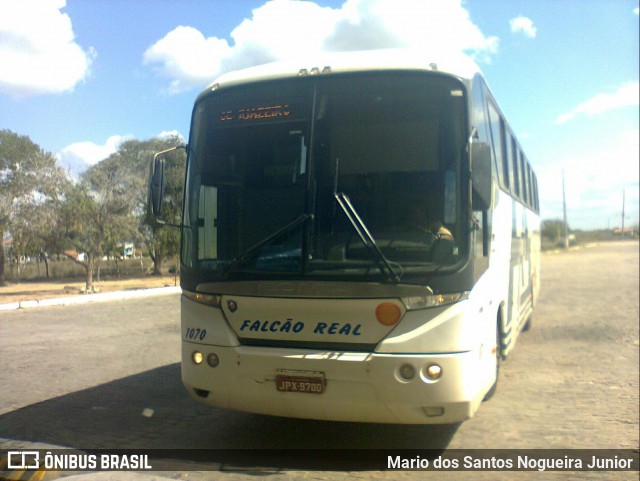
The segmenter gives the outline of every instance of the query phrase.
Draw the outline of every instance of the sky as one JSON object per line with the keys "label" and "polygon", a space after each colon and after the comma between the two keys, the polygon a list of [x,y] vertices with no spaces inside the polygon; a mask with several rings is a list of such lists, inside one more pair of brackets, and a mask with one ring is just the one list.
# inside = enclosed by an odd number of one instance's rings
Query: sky
{"label": "sky", "polygon": [[177,133],[188,139],[191,110],[198,93],[221,73],[293,56],[302,58],[319,52],[402,47],[464,51],[477,62],[538,177],[542,219],[562,219],[564,177],[568,222],[572,229],[601,229],[621,226],[624,198],[626,226],[639,223],[639,0],[268,0],[0,0],[0,127],[28,137],[46,151],[54,153],[62,167],[74,176],[114,152],[124,139],[144,139]]}

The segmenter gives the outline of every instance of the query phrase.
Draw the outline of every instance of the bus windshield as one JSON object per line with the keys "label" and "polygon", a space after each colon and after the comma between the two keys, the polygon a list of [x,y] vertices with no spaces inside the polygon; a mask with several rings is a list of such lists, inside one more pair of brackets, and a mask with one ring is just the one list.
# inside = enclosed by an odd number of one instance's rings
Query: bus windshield
{"label": "bus windshield", "polygon": [[227,88],[201,97],[195,106],[190,144],[182,254],[183,267],[200,272],[209,279],[304,278],[410,281],[457,263],[465,255],[467,233],[462,214],[465,184],[462,180],[466,140],[466,91],[458,79],[434,73],[388,72],[382,73],[325,75],[274,81]]}

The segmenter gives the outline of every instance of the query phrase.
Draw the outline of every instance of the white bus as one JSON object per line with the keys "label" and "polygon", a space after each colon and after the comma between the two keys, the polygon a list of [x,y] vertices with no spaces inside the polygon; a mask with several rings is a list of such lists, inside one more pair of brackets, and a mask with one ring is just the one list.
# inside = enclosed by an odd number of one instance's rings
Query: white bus
{"label": "white bus", "polygon": [[[222,75],[196,99],[188,150],[181,252],[182,381],[193,398],[214,406],[277,416],[340,421],[408,424],[451,423],[470,418],[496,388],[500,362],[508,357],[520,332],[529,326],[539,287],[539,236],[538,191],[535,175],[474,62],[465,57],[435,60],[401,50],[336,54],[316,63],[277,63]],[[163,160],[159,154],[152,167],[150,203],[155,215],[160,215]]]}

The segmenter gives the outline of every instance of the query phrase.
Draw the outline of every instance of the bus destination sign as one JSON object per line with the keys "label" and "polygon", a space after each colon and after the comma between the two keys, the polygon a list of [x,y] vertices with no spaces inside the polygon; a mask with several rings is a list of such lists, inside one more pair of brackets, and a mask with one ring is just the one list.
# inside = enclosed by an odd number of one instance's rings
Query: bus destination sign
{"label": "bus destination sign", "polygon": [[286,119],[292,114],[291,110],[288,104],[282,104],[278,105],[269,105],[236,109],[225,110],[220,113],[220,123],[238,121],[250,121],[274,119]]}

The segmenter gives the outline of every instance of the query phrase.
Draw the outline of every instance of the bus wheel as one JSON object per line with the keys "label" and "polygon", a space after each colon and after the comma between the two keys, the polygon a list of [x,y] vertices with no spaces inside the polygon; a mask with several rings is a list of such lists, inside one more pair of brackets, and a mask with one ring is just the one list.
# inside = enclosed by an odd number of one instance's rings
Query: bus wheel
{"label": "bus wheel", "polygon": [[526,321],[522,329],[523,332],[529,331],[531,329],[533,320],[533,315],[530,315]]}
{"label": "bus wheel", "polygon": [[496,365],[496,377],[494,383],[484,396],[483,401],[487,401],[491,399],[494,395],[497,389],[498,382],[500,369],[501,359],[501,339],[500,332],[499,323],[496,323],[496,351],[495,355]]}

